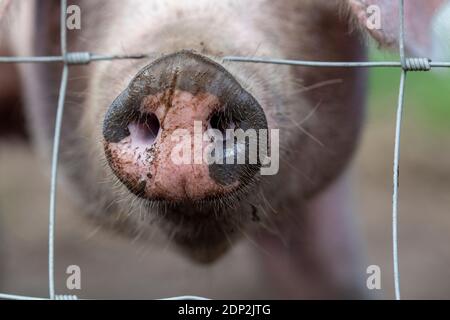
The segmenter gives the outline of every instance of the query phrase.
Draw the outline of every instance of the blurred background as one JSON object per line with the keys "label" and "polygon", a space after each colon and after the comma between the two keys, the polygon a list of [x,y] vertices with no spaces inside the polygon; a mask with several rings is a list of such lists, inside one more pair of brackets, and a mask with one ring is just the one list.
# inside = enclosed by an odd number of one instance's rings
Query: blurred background
{"label": "blurred background", "polygon": [[[402,299],[450,299],[450,78],[450,70],[425,73],[408,73],[406,85],[405,112],[402,135],[400,179],[399,250]],[[71,294],[65,287],[65,268],[71,264],[80,265],[82,272],[82,291],[75,293],[86,298],[157,298],[183,294],[207,295],[216,292],[211,298],[270,297],[263,282],[257,285],[260,274],[258,265],[250,259],[251,245],[245,240],[216,266],[209,268],[194,266],[167,248],[148,248],[102,231],[84,221],[77,213],[77,208],[68,195],[61,191],[58,204],[56,254],[57,292]],[[0,258],[0,292],[31,295],[47,295],[47,221],[49,177],[28,146],[18,140],[8,138],[0,141]],[[359,149],[354,160],[353,180],[356,185],[357,216],[366,250],[367,263],[381,266],[382,286],[379,297],[393,299],[391,228],[392,161],[394,144],[394,127],[400,72],[397,68],[376,68],[370,70],[370,91],[366,126]],[[399,60],[395,55],[387,55],[372,48],[371,60]],[[230,282],[240,284],[232,288],[226,285]]]}

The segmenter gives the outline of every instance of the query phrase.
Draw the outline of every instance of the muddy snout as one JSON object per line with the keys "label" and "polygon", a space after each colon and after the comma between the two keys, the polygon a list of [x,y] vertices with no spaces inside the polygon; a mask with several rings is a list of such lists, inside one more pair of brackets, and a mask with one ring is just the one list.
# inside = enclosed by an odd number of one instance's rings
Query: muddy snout
{"label": "muddy snout", "polygon": [[108,162],[115,175],[131,192],[140,197],[152,200],[191,201],[218,198],[244,188],[251,183],[261,167],[259,152],[261,139],[268,139],[260,133],[267,130],[267,121],[262,108],[253,96],[245,90],[238,82],[224,67],[210,59],[189,51],[182,51],[159,58],[140,71],[107,110],[103,125],[104,147]]}

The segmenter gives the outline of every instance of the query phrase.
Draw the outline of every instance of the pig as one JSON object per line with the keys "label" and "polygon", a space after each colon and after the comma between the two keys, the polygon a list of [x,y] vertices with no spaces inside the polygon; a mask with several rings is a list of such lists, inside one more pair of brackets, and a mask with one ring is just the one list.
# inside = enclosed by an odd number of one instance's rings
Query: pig
{"label": "pig", "polygon": [[[369,296],[365,280],[364,260],[353,218],[349,167],[363,126],[367,76],[365,69],[345,68],[317,68],[234,62],[222,58],[226,56],[260,56],[322,61],[365,61],[366,43],[369,35],[383,47],[395,49],[398,42],[399,9],[397,1],[377,0],[195,1],[156,0],[96,1],[68,1],[81,7],[81,30],[68,31],[68,51],[104,54],[146,54],[144,59],[104,61],[71,67],[61,139],[60,168],[64,183],[92,223],[127,235],[149,245],[173,243],[181,254],[202,264],[214,264],[243,237],[251,238],[260,254],[260,262],[281,298],[363,298]],[[268,142],[271,165],[279,155],[277,174],[262,175],[263,162],[237,164],[199,163],[175,164],[171,155],[177,144],[172,138],[176,130],[183,129],[192,136],[196,120],[201,123],[200,132],[215,129],[224,134],[227,129],[279,130],[279,145],[272,145],[273,137],[257,135],[257,140]],[[59,55],[59,1],[3,1],[1,5],[2,45],[15,55]],[[20,64],[19,73],[30,140],[36,151],[45,159],[51,152],[61,67],[56,64]],[[406,38],[408,53],[423,56],[430,54],[432,37],[427,37],[435,16],[445,1],[410,1],[406,5]],[[373,5],[380,9],[381,28],[369,27]]]}

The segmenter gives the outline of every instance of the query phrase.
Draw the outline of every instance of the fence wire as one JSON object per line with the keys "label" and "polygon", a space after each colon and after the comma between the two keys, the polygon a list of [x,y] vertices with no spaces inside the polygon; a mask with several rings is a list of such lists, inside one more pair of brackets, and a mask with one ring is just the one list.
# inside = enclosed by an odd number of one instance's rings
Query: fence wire
{"label": "fence wire", "polygon": [[[333,62],[325,61],[292,60],[262,57],[224,56],[221,60],[240,63],[260,63],[282,65],[314,67],[330,67],[363,68],[384,67],[401,68],[399,91],[396,115],[394,155],[393,162],[392,219],[392,245],[393,267],[393,280],[396,300],[401,300],[398,249],[398,206],[399,184],[399,162],[400,158],[401,130],[403,112],[405,85],[407,73],[411,71],[429,71],[433,68],[450,68],[450,62],[436,62],[426,58],[411,58],[405,56],[405,41],[404,0],[398,0],[400,24],[399,35],[399,45],[400,61]],[[54,266],[54,249],[55,229],[58,162],[62,121],[70,66],[86,64],[97,61],[128,59],[141,59],[149,57],[149,54],[127,55],[119,55],[111,54],[107,55],[95,54],[88,52],[67,52],[67,43],[65,19],[66,19],[67,0],[61,0],[60,21],[60,36],[61,56],[36,56],[20,57],[16,56],[0,57],[0,63],[51,63],[60,62],[64,63],[61,79],[59,92],[52,153],[50,197],[49,205],[48,256],[49,297],[35,297],[0,293],[0,299],[21,300],[75,300],[79,298],[75,295],[55,295]],[[179,296],[164,299],[166,300],[183,299],[192,300],[207,299],[199,296]]]}

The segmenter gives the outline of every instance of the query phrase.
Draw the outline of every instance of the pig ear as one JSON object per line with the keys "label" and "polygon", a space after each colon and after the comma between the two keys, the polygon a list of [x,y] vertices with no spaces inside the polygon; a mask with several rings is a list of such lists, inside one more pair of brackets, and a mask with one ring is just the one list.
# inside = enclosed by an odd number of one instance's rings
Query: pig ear
{"label": "pig ear", "polygon": [[5,19],[6,16],[12,2],[12,0],[0,0],[0,50],[6,45],[4,44],[6,35],[5,32],[6,28],[4,27]]}
{"label": "pig ear", "polygon": [[[413,56],[428,57],[434,59],[439,59],[450,58],[449,42],[450,28],[450,0],[404,0],[404,7],[405,35],[405,47],[409,55]],[[400,0],[347,0],[351,13],[358,26],[366,31],[378,42],[381,47],[393,48],[397,48],[399,40],[400,20],[399,14],[400,6]]]}
{"label": "pig ear", "polygon": [[0,0],[0,24],[3,21],[12,2],[12,0]]}
{"label": "pig ear", "polygon": [[2,18],[5,14],[8,8],[12,1],[10,0],[0,0],[0,19],[2,19]]}

